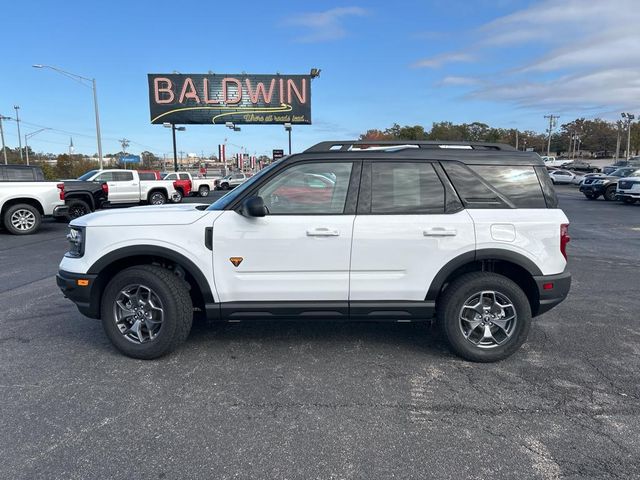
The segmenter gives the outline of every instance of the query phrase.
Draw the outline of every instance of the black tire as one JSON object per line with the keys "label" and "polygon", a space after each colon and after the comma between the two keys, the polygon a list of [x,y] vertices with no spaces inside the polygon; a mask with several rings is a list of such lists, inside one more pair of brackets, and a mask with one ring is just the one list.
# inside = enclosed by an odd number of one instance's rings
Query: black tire
{"label": "black tire", "polygon": [[604,199],[608,201],[612,201],[616,200],[616,187],[615,185],[611,185],[605,189],[604,195]]}
{"label": "black tire", "polygon": [[229,190],[230,188],[229,184],[227,183],[223,183],[221,186],[221,190]]}
{"label": "black tire", "polygon": [[[452,351],[464,359],[476,362],[493,362],[505,359],[517,351],[526,340],[531,326],[531,308],[526,295],[515,282],[501,275],[484,272],[475,272],[463,275],[452,281],[438,300],[437,309],[437,319],[438,325]],[[501,343],[488,348],[476,345],[464,335],[462,327],[463,322],[460,318],[464,304],[483,291],[493,291],[507,299],[512,307],[515,314],[515,320],[511,327],[510,336],[503,337]],[[494,324],[490,329],[496,329],[495,334],[501,333]],[[477,328],[485,324],[480,324],[475,326],[475,332],[479,333]]]}
{"label": "black tire", "polygon": [[150,193],[148,199],[148,203],[152,205],[161,205],[166,204],[167,200],[167,198],[166,194],[161,191],[155,191]]}
{"label": "black tire", "polygon": [[176,194],[173,199],[174,203],[181,203],[184,196],[182,190],[180,189],[176,189]]}
{"label": "black tire", "polygon": [[[154,359],[167,354],[175,349],[187,339],[191,328],[193,319],[193,309],[186,282],[168,270],[160,267],[149,265],[141,265],[128,268],[118,273],[109,283],[104,292],[101,304],[101,317],[104,331],[115,347],[124,354],[131,357],[141,359]],[[131,285],[143,285],[151,289],[160,301],[165,314],[155,338],[139,343],[129,340],[121,331],[116,322],[116,301],[121,291]]]}
{"label": "black tire", "polygon": [[68,211],[68,217],[72,220],[78,218],[87,214],[91,213],[91,207],[86,201],[78,199],[72,199],[67,203]]}
{"label": "black tire", "polygon": [[627,204],[631,205],[635,203],[636,203],[637,200],[633,198],[627,197],[623,197],[622,200],[625,204]]}
{"label": "black tire", "polygon": [[3,220],[5,229],[10,233],[16,235],[27,235],[36,233],[39,229],[41,224],[41,215],[37,208],[29,204],[16,204],[6,209]]}
{"label": "black tire", "polygon": [[201,185],[198,190],[198,195],[201,197],[207,197],[209,194],[210,190],[208,186],[206,185]]}
{"label": "black tire", "polygon": [[585,192],[585,197],[590,200],[594,200],[598,198],[598,196],[594,194],[586,194]]}

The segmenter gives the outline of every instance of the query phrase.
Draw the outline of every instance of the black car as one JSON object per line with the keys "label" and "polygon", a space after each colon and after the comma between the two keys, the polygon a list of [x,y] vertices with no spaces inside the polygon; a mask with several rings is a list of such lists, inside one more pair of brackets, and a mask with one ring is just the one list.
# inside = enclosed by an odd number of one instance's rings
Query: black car
{"label": "black car", "polygon": [[586,178],[580,187],[580,191],[584,194],[587,199],[594,200],[598,198],[602,195],[605,200],[611,201],[616,199],[617,182],[621,178],[640,175],[640,170],[636,167],[623,167],[616,170],[607,176],[603,177],[596,177]]}
{"label": "black car", "polygon": [[594,166],[584,161],[577,160],[572,162],[564,164],[562,167],[563,169],[582,172],[597,173],[602,170],[598,167]]}
{"label": "black car", "polygon": [[97,172],[93,170],[74,180],[65,180],[64,185],[65,203],[68,208],[68,215],[70,219],[74,219],[92,212],[101,208],[105,205],[108,199],[108,185],[106,182],[92,181],[86,181],[85,178],[90,178]]}

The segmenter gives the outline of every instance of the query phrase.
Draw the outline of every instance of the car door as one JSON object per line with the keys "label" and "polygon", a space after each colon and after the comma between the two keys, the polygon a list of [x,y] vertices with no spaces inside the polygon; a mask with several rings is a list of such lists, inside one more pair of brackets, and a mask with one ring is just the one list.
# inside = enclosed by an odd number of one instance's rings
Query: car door
{"label": "car door", "polygon": [[100,172],[97,176],[93,178],[93,181],[101,182],[106,182],[108,186],[108,201],[112,203],[117,203],[118,196],[117,187],[117,182],[114,181],[114,171],[107,171],[105,172]]}
{"label": "car door", "polygon": [[[276,302],[295,306],[314,304],[317,308],[331,311],[337,316],[347,316],[350,255],[357,189],[360,171],[360,162],[344,161],[309,161],[286,166],[251,190],[249,195],[257,195],[263,198],[269,213],[263,217],[246,217],[233,210],[224,211],[213,223],[213,259],[215,283],[221,302]],[[334,176],[335,181],[325,187],[330,190],[309,189],[306,195],[300,197],[298,188],[301,178],[310,173]],[[292,188],[297,195],[291,195]]]}
{"label": "car door", "polygon": [[460,255],[475,251],[475,238],[473,221],[468,213],[457,203],[455,208],[445,206],[455,197],[453,191],[443,185],[444,174],[439,165],[426,162],[398,161],[391,162],[376,161],[364,164],[356,219],[354,225],[350,280],[350,295],[351,315],[356,318],[368,316],[373,312],[388,310],[383,304],[388,303],[391,310],[397,309],[393,302],[420,302],[425,301],[427,292],[434,277],[449,262]]}
{"label": "car door", "polygon": [[140,199],[140,189],[139,182],[134,177],[133,171],[117,171],[113,173],[114,182],[116,185],[117,199],[113,201],[121,203],[137,203]]}

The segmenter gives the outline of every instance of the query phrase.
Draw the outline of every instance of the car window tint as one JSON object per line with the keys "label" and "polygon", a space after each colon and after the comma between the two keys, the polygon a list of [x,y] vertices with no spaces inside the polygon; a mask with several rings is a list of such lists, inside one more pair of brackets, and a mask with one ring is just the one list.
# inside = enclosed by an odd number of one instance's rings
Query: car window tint
{"label": "car window tint", "polygon": [[[518,208],[546,208],[546,204],[541,187],[533,166],[487,166],[475,165],[470,167],[485,180],[506,197]],[[561,175],[568,176],[572,176],[571,172],[563,171]]]}
{"label": "car window tint", "polygon": [[180,174],[179,176],[181,180],[189,180],[189,175],[187,174]]}
{"label": "car window tint", "polygon": [[257,192],[263,198],[270,214],[343,214],[352,168],[352,162],[314,162],[294,165],[284,170],[268,182]]}
{"label": "car window tint", "polygon": [[132,181],[133,179],[133,173],[131,172],[123,171],[121,172],[114,172],[114,181]]}
{"label": "car window tint", "polygon": [[139,173],[139,179],[142,180],[154,180],[156,179],[156,175],[154,173],[150,172],[141,172],[143,173]]}
{"label": "car window tint", "polygon": [[371,214],[431,214],[444,213],[444,188],[433,167],[430,163],[422,162],[374,162],[372,166],[371,201]]}
{"label": "car window tint", "polygon": [[461,163],[455,162],[443,162],[441,164],[463,203],[466,208],[506,208],[507,205],[494,190],[485,183],[477,174]]}
{"label": "car window tint", "polygon": [[107,182],[115,180],[114,179],[114,177],[113,172],[104,172],[94,179],[97,181]]}

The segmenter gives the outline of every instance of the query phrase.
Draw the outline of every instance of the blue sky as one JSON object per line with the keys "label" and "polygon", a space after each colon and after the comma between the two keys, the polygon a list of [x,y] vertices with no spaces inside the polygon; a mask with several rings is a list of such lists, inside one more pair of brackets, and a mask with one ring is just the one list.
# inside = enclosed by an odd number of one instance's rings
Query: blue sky
{"label": "blue sky", "polygon": [[[150,124],[146,73],[184,73],[307,73],[312,66],[323,69],[320,77],[312,83],[312,126],[293,126],[293,150],[300,150],[320,140],[352,138],[372,127],[383,129],[394,123],[431,125],[433,121],[482,122],[508,128],[544,130],[544,113],[561,114],[560,124],[579,116],[617,119],[621,110],[640,109],[640,4],[634,0],[552,0],[536,1],[496,0],[304,2],[264,1],[225,2],[111,1],[107,2],[25,0],[3,3],[3,21],[2,70],[0,77],[0,114],[14,118],[13,104],[20,105],[23,135],[43,127],[55,128],[32,137],[29,144],[37,151],[64,152],[72,135],[77,151],[92,154],[96,151],[91,90],[53,71],[31,68],[39,62],[97,79],[104,153],[119,151],[118,138],[131,139],[130,152],[150,150],[157,154],[171,154],[170,130]],[[286,134],[281,126],[243,126],[241,133],[210,125],[189,127],[178,136],[180,151],[210,154],[227,138],[230,154],[240,146],[259,154],[286,147]],[[16,122],[5,121],[5,138],[9,147],[17,144]]]}

